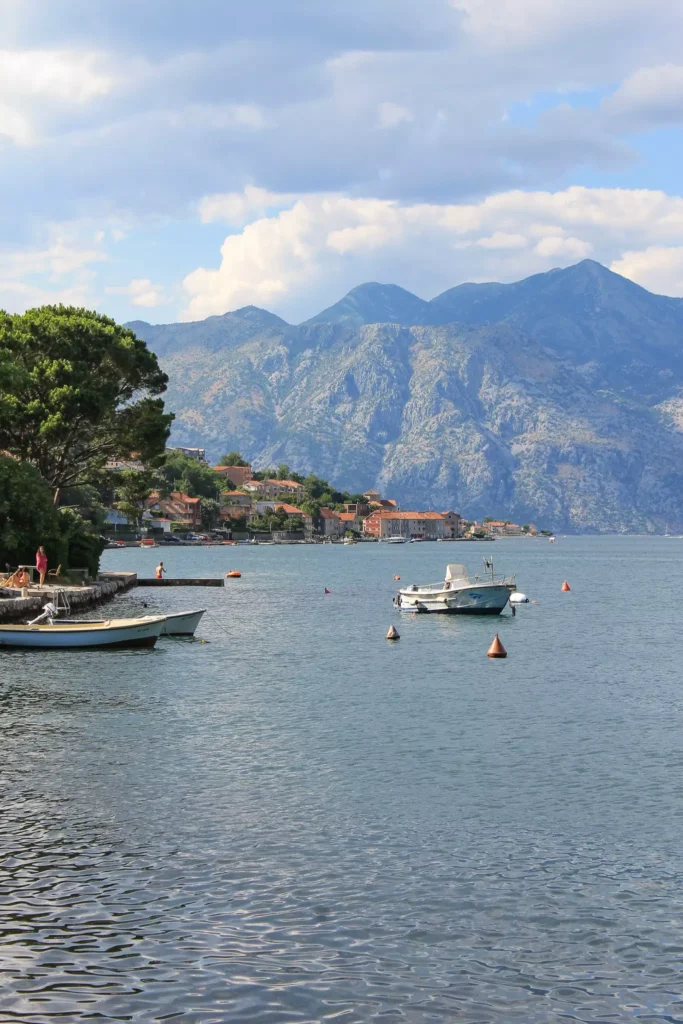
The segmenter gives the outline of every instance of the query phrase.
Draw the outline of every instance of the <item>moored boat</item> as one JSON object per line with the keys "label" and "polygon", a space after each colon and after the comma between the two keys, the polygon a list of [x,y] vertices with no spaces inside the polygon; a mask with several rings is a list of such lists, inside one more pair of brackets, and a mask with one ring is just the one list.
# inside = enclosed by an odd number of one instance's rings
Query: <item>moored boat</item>
{"label": "moored boat", "polygon": [[166,635],[193,636],[206,609],[197,610],[175,613],[166,616],[164,624],[161,633],[162,636]]}
{"label": "moored boat", "polygon": [[0,646],[45,649],[68,649],[130,647],[153,647],[160,635],[166,619],[162,616],[143,618],[117,619],[94,621],[51,621],[19,625],[0,625]]}
{"label": "moored boat", "polygon": [[[193,636],[206,609],[201,609],[170,614],[165,616],[146,616],[134,621],[146,621],[153,619],[163,618],[163,623],[160,634],[162,636]],[[103,626],[109,621],[116,620],[92,619],[60,619],[59,623],[70,625],[86,624]]]}
{"label": "moored boat", "polygon": [[470,580],[464,566],[459,564],[448,564],[444,581],[401,588],[394,599],[395,606],[400,609],[415,612],[433,612],[457,614],[501,614],[516,588],[514,576],[495,575],[492,561],[484,559],[487,575],[480,577],[476,575]]}

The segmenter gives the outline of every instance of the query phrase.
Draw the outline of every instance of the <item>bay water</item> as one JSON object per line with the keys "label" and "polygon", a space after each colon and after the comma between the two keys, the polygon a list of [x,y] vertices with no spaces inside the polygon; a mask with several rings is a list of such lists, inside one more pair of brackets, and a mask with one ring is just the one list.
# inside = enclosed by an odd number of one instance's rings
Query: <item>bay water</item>
{"label": "bay water", "polygon": [[[160,553],[171,576],[220,576],[233,567],[244,574],[221,589],[136,589],[104,608],[107,617],[207,607],[195,641],[163,639],[153,651],[73,652],[0,651],[0,1021],[31,1024],[90,1021],[285,1022],[410,1022],[683,1021],[683,644],[680,623],[683,586],[683,538],[559,538],[556,546],[537,539],[463,544],[177,548],[105,552],[102,568],[151,575]],[[402,584],[442,579],[446,562],[466,562],[473,573],[486,555],[536,602],[499,618],[408,615],[392,608],[398,573]],[[485,654],[496,630],[508,651],[507,660],[491,661]],[[383,637],[392,622],[402,635],[394,644]]]}

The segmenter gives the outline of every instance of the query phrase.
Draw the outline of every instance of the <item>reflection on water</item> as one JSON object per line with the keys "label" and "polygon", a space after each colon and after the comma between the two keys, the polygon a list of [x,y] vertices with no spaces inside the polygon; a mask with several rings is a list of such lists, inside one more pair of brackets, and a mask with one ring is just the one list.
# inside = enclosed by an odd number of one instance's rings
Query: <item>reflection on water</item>
{"label": "reflection on water", "polygon": [[[155,652],[88,652],[66,659],[43,652],[0,652],[0,1022],[175,1019],[189,1022],[398,1021],[455,1020],[485,1022],[683,1020],[681,912],[683,749],[677,608],[683,573],[670,540],[593,539],[496,543],[497,568],[517,572],[521,588],[539,602],[501,620],[399,615],[391,606],[395,572],[408,582],[439,578],[452,549],[445,545],[173,550],[171,573],[216,575],[238,561],[244,577],[222,590],[134,591],[109,607],[121,615],[206,605],[200,644],[163,640]],[[109,567],[152,568],[154,552],[108,552]],[[496,628],[510,653],[505,662],[489,662],[485,652]],[[478,560],[479,547],[459,547],[457,560]],[[388,645],[383,636],[394,620],[402,640]]]}

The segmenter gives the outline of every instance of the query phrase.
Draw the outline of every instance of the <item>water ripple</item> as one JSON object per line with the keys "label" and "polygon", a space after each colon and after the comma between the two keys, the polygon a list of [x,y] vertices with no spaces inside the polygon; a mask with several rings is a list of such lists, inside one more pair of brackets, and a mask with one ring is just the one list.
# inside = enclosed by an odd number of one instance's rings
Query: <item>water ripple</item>
{"label": "water ripple", "polygon": [[[400,619],[401,644],[386,645],[394,571],[415,579],[438,577],[444,544],[400,549],[264,549],[241,552],[244,586],[201,594],[211,604],[199,644],[164,643],[153,653],[84,654],[72,660],[0,653],[0,1021],[33,1024],[56,1021],[311,1022],[530,1022],[683,1021],[682,858],[681,698],[673,649],[680,569],[670,567],[670,542],[630,539],[563,540],[554,548],[503,541],[495,550],[540,603],[498,623],[511,657],[498,665],[484,658],[492,623],[423,617]],[[628,570],[635,588],[665,574],[669,570],[654,606],[636,609],[626,592],[607,604],[588,598],[608,575]],[[188,572],[215,571],[220,551],[173,551]],[[187,594],[149,591],[148,607],[187,605]],[[117,602],[122,613],[142,611],[141,590]],[[571,604],[556,583],[572,578]],[[322,580],[334,590],[328,601],[320,593]],[[124,553],[144,563],[150,552]]]}

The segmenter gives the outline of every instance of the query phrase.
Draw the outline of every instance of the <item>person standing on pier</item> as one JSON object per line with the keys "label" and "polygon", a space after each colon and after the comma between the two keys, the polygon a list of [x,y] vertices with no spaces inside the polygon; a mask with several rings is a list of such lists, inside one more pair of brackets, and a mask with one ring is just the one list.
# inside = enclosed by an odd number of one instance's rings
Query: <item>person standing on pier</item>
{"label": "person standing on pier", "polygon": [[166,571],[164,566],[163,561],[160,561],[156,568],[155,575],[158,580],[163,579],[163,575]]}
{"label": "person standing on pier", "polygon": [[41,544],[36,553],[36,569],[39,575],[39,585],[43,587],[48,567],[48,559],[44,548]]}

